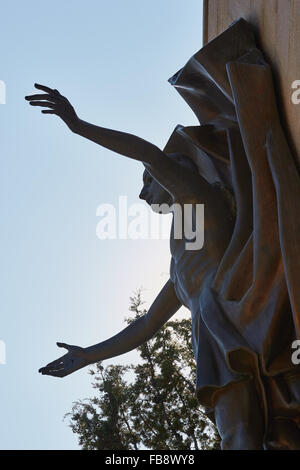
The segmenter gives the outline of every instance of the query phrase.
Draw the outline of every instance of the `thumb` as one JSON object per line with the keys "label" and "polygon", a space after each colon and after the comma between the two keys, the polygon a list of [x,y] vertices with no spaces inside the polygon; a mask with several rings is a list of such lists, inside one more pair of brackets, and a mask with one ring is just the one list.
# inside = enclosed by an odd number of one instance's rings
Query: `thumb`
{"label": "thumb", "polygon": [[66,350],[70,350],[72,347],[72,346],[65,343],[58,342],[56,343],[58,347],[68,349]]}
{"label": "thumb", "polygon": [[79,357],[82,356],[83,348],[78,346],[66,344],[67,343],[56,342],[57,346],[63,348],[67,349],[68,351],[69,352]]}

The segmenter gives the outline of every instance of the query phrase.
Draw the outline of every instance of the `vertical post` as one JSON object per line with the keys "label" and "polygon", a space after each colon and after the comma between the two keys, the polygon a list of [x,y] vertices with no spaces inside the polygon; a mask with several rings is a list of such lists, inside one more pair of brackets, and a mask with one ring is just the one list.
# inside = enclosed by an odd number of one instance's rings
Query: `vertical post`
{"label": "vertical post", "polygon": [[203,0],[203,33],[202,35],[203,45],[207,43],[208,41],[208,11],[209,5],[208,7],[209,0]]}

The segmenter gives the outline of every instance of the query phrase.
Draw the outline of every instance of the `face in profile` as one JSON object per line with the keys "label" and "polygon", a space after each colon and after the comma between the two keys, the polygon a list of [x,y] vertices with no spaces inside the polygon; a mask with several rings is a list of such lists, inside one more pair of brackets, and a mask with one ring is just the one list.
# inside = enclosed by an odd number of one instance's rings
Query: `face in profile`
{"label": "face in profile", "polygon": [[[143,182],[144,184],[141,192],[138,198],[145,200],[151,207],[153,211],[157,212],[162,213],[162,211],[157,211],[152,205],[158,204],[159,205],[163,204],[172,205],[172,198],[170,194],[153,178],[147,170],[145,170],[143,176]],[[163,210],[163,213],[168,213],[169,211]]]}

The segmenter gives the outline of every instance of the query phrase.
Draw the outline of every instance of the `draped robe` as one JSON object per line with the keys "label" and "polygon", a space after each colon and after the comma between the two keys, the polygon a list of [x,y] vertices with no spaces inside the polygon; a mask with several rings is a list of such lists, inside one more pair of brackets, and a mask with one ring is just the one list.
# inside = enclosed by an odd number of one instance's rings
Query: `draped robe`
{"label": "draped robe", "polygon": [[298,380],[300,397],[300,368],[291,361],[293,341],[300,336],[300,276],[298,270],[300,258],[300,187],[299,172],[291,153],[281,126],[270,68],[256,44],[251,25],[241,18],[196,53],[169,81],[186,101],[198,118],[200,126],[177,126],[164,149],[165,153],[180,152],[195,162],[201,175],[211,184],[217,184],[231,195],[234,202],[235,224],[231,239],[210,286],[201,295],[201,304],[197,326],[193,325],[193,341],[197,366],[197,393],[200,403],[213,408],[214,394],[233,383],[254,378],[267,422],[278,416],[298,418],[300,403],[289,387],[290,380]]}

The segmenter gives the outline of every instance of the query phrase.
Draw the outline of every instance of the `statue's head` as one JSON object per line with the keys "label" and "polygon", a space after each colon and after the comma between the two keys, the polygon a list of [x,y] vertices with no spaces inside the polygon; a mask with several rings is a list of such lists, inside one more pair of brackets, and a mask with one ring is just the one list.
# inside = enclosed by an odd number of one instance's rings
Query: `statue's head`
{"label": "statue's head", "polygon": [[[163,213],[169,213],[170,211],[166,206],[161,209],[153,207],[153,205],[167,205],[171,208],[173,204],[173,197],[169,193],[159,182],[145,169],[143,176],[143,187],[141,192],[138,198],[145,200],[151,207],[154,212]],[[176,160],[182,167],[188,168],[194,172],[198,173],[197,167],[193,161],[187,157],[179,153],[173,153],[168,155]]]}
{"label": "statue's head", "polygon": [[[161,213],[161,211],[157,211],[152,205],[157,205],[167,204],[170,208],[172,205],[172,196],[153,178],[146,168],[143,174],[143,187],[140,193],[139,198],[145,200],[151,207],[155,212]],[[167,213],[170,211],[164,210],[163,213]]]}

